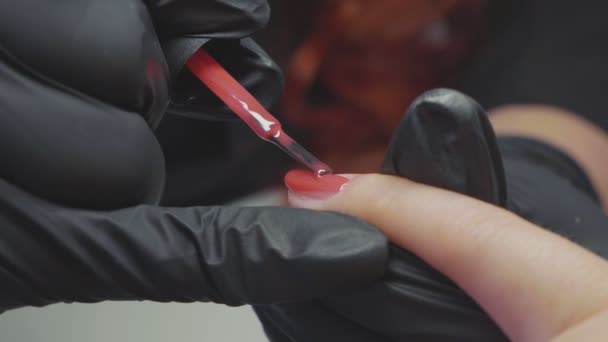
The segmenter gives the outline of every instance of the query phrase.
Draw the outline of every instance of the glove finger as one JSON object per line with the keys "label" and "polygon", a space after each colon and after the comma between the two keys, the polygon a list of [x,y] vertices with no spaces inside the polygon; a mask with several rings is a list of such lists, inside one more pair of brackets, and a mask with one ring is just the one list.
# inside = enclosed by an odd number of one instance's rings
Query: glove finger
{"label": "glove finger", "polygon": [[[228,304],[264,304],[290,302],[321,297],[331,293],[360,288],[379,278],[384,272],[388,253],[386,238],[374,228],[356,219],[335,213],[282,208],[252,208],[216,207],[205,209],[199,240],[206,265],[206,271],[215,286],[211,286],[210,296],[216,301]],[[199,217],[202,209],[195,212]]]}
{"label": "glove finger", "polygon": [[185,35],[212,38],[223,38],[236,39],[248,36],[266,25],[270,16],[270,6],[266,0],[207,0],[203,1],[197,0],[145,0],[150,10],[160,35],[164,37],[175,37]]}
{"label": "glove finger", "polygon": [[471,98],[454,90],[444,89],[434,89],[418,97],[409,108],[394,134],[381,169],[383,173],[397,175],[422,183],[462,193],[498,205],[504,206],[506,199],[506,189],[502,161],[493,130],[483,109]]}
{"label": "glove finger", "polygon": [[[276,104],[283,88],[283,75],[279,67],[266,53],[263,49],[250,38],[238,40],[215,40],[207,43],[203,46],[210,54],[217,58],[220,64],[266,108],[270,108]],[[167,113],[199,119],[224,120],[237,120],[236,115],[226,106],[191,73],[183,67],[188,58],[201,46],[199,40],[188,38],[178,39],[165,43],[165,49],[172,76],[176,74],[172,102]]]}
{"label": "glove finger", "polygon": [[144,116],[152,127],[156,126],[169,103],[168,86],[168,68],[155,31],[147,10],[140,0],[109,0],[101,1],[89,0],[75,1],[59,5],[32,0],[12,2],[0,1],[0,54],[12,56],[17,68],[24,69],[60,84],[130,112],[137,112]]}
{"label": "glove finger", "polygon": [[111,209],[145,203],[155,203],[159,201],[164,183],[164,159],[158,143],[145,121],[139,114],[123,111],[87,96],[17,68],[13,62],[0,53],[0,84],[3,90],[0,97],[0,176],[38,196],[68,206],[99,209]]}
{"label": "glove finger", "polygon": [[385,237],[375,229],[355,219],[334,213],[317,213],[304,210],[277,208],[240,208],[218,207],[164,208],[153,206],[142,206],[103,212],[61,207],[38,198],[0,179],[0,223],[3,227],[0,242],[0,310],[29,305],[43,305],[61,302],[96,302],[104,300],[141,300],[190,302],[195,301],[212,301],[231,305],[276,303],[310,299],[365,286],[383,274],[387,256],[387,243]]}
{"label": "glove finger", "polygon": [[[110,242],[105,237],[88,239],[88,244],[103,244],[98,250],[113,251],[114,255],[103,264],[94,266],[98,270],[109,270],[101,274],[110,275],[116,268],[115,260],[120,260],[129,272],[125,272],[122,265],[118,269],[124,277],[113,277],[113,282],[120,282],[126,288],[139,288],[139,293],[157,300],[188,300],[211,301],[230,305],[282,303],[317,298],[342,291],[358,289],[378,279],[385,270],[388,244],[384,235],[374,228],[356,219],[341,214],[274,207],[263,208],[215,207],[163,208],[143,206],[109,213],[74,212],[62,211],[60,221],[71,227],[103,228],[101,235],[112,233]],[[96,264],[97,254],[85,252],[78,257],[83,260],[93,260],[87,264]]]}

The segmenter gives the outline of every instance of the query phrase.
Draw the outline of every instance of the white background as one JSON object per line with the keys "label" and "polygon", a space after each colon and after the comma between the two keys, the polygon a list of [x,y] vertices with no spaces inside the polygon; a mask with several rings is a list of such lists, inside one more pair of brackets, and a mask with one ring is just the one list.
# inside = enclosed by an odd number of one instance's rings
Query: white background
{"label": "white background", "polygon": [[181,342],[236,341],[259,342],[267,341],[253,311],[248,307],[231,308],[213,304],[163,304],[144,302],[131,302],[115,303],[85,304],[60,304],[42,308],[28,308],[10,311],[0,316],[0,341],[5,342],[161,342]]}

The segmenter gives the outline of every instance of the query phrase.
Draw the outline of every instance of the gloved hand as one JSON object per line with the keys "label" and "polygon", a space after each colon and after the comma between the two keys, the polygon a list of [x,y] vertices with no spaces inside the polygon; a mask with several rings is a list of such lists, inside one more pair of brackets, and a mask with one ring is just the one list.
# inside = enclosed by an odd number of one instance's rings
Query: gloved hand
{"label": "gloved hand", "polygon": [[[496,138],[483,110],[475,101],[455,91],[441,89],[425,93],[413,103],[395,133],[382,166],[382,172],[406,177],[415,181],[463,193],[508,209],[535,223],[569,238],[604,257],[608,256],[608,234],[605,228],[608,221],[597,202],[586,176],[566,155],[537,141],[514,137]],[[358,293],[328,297],[321,300],[280,305],[257,306],[256,310],[272,341],[491,341],[507,340],[505,336],[479,306],[451,281],[436,271],[416,256],[407,251],[392,245],[388,269],[382,281]]]}
{"label": "gloved hand", "polygon": [[371,282],[383,273],[387,257],[387,244],[384,236],[375,229],[356,219],[335,213],[316,213],[301,209],[205,207],[177,208],[161,208],[154,206],[144,206],[104,212],[61,207],[35,197],[0,179],[0,311],[28,305],[39,306],[60,302],[96,302],[104,300],[141,300],[190,302],[195,301],[210,301],[232,305],[277,303],[311,299],[330,293],[355,289]]}
{"label": "gloved hand", "polygon": [[[143,2],[139,0],[82,1],[59,5],[30,0],[15,3],[3,2],[0,6],[0,68],[2,91],[0,99],[0,162],[3,166],[0,176],[42,197],[67,205],[100,209],[118,208],[143,202],[156,203],[160,198],[164,181],[163,155],[145,120],[154,128],[172,100],[169,112],[201,117],[228,113],[228,109],[186,71],[180,72],[188,57],[203,44],[244,85],[265,105],[270,105],[279,95],[282,82],[281,74],[275,63],[247,36],[265,24],[270,13],[266,1],[244,1],[234,0],[198,1],[184,0]],[[85,188],[97,195],[82,195]]]}
{"label": "gloved hand", "polygon": [[[105,300],[206,301],[230,304],[290,302],[367,285],[383,273],[387,257],[386,237],[364,223],[341,215],[280,208],[227,208],[221,207],[157,208],[164,182],[164,157],[151,130],[173,98],[178,111],[222,112],[220,104],[208,102],[204,88],[191,89],[177,72],[187,55],[211,38],[228,38],[224,41],[210,42],[209,50],[264,103],[276,98],[280,84],[279,70],[256,45],[245,37],[266,22],[269,10],[265,1],[75,1],[58,4],[28,0],[0,3],[0,233],[0,311],[27,305],[39,306],[59,302],[95,302]],[[186,104],[178,103],[181,96],[192,100]]]}

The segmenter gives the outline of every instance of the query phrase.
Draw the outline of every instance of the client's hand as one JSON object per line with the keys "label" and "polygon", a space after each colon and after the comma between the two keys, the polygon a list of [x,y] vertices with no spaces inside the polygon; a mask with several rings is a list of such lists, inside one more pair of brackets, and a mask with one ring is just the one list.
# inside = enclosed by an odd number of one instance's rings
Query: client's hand
{"label": "client's hand", "polygon": [[[450,90],[436,90],[423,95],[413,103],[396,131],[382,168],[383,173],[407,178],[377,175],[355,176],[339,194],[324,193],[325,200],[312,200],[292,187],[291,205],[315,209],[339,211],[359,217],[383,230],[395,243],[383,281],[356,293],[347,293],[313,302],[258,307],[257,310],[272,341],[409,341],[494,341],[509,338],[517,340],[546,340],[581,324],[608,306],[608,294],[600,290],[608,277],[608,269],[603,260],[553,233],[562,235],[603,257],[608,256],[608,222],[583,171],[565,154],[538,141],[515,137],[496,138],[484,112],[472,99]],[[520,218],[528,220],[551,231],[544,231]],[[322,194],[317,191],[313,195],[318,199]]]}
{"label": "client's hand", "polygon": [[455,282],[479,304],[513,341],[543,341],[559,336],[567,340],[578,341],[608,335],[608,292],[604,290],[608,279],[608,262],[563,238],[529,223],[507,211],[465,196],[392,176],[378,175],[361,175],[354,177],[340,193],[324,200],[314,200],[292,194],[290,200],[291,205],[307,208],[336,211],[358,217],[378,227],[396,244],[414,253]]}

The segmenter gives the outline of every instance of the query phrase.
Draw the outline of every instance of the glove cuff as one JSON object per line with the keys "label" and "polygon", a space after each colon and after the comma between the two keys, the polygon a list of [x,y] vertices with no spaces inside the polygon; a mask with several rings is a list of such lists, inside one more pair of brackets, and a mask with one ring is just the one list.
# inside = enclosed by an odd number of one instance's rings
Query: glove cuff
{"label": "glove cuff", "polygon": [[513,136],[499,136],[497,141],[504,160],[517,160],[543,167],[571,182],[577,188],[588,195],[595,202],[599,204],[600,200],[588,176],[581,166],[570,156],[558,148],[535,139],[525,137]]}

